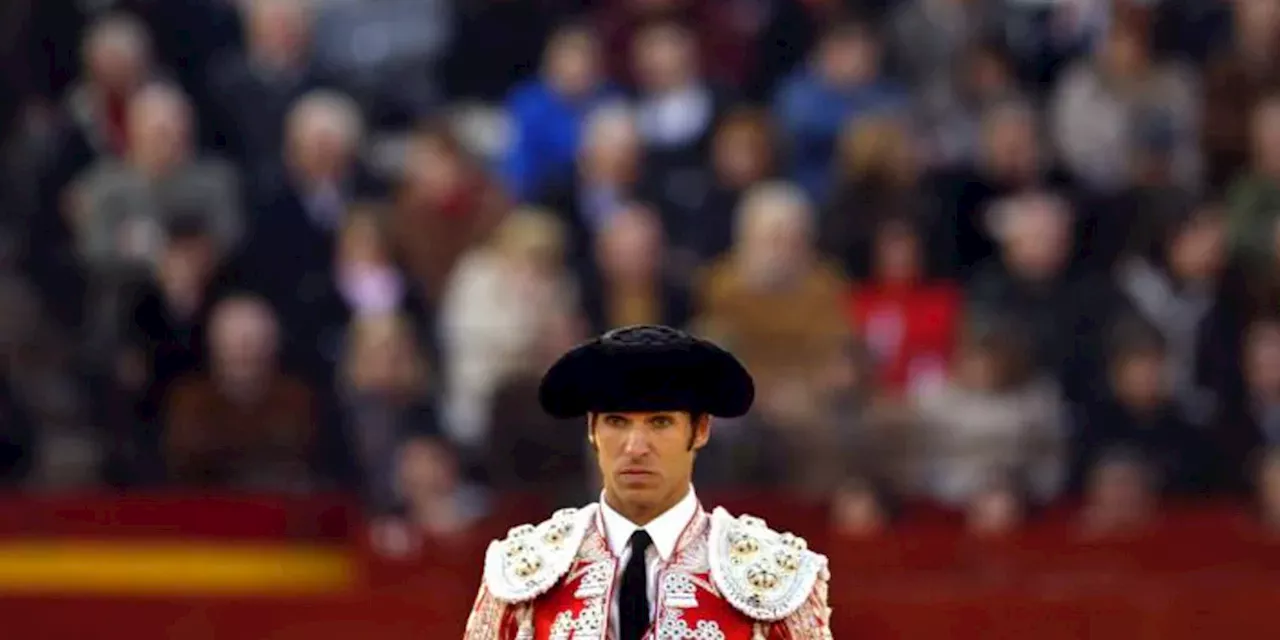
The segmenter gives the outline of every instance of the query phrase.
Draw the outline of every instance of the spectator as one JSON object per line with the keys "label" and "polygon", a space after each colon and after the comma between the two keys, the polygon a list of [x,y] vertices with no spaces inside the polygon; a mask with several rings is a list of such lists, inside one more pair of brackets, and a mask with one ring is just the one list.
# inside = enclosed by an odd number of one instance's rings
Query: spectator
{"label": "spectator", "polygon": [[1208,185],[1215,190],[1226,188],[1242,172],[1248,169],[1252,145],[1249,119],[1243,116],[1253,111],[1266,97],[1280,79],[1280,66],[1277,62],[1277,55],[1280,51],[1280,9],[1274,1],[1239,2],[1226,5],[1231,14],[1234,31],[1231,42],[1208,61],[1204,73],[1202,153],[1206,167]]}
{"label": "spectator", "polygon": [[748,107],[731,111],[722,118],[712,140],[709,159],[713,182],[709,192],[696,211],[686,216],[666,216],[667,234],[673,253],[687,261],[703,264],[726,253],[731,247],[734,215],[745,192],[755,184],[776,177],[778,161],[776,134],[769,112]]}
{"label": "spectator", "polygon": [[602,226],[630,202],[647,200],[653,192],[644,173],[645,162],[644,151],[633,110],[626,105],[611,105],[595,110],[588,119],[581,146],[577,153],[575,174],[570,180],[548,191],[544,205],[561,215],[569,231],[569,257],[575,271],[582,272],[592,269],[595,237]]}
{"label": "spectator", "polygon": [[1160,335],[1137,320],[1118,323],[1110,356],[1110,395],[1086,404],[1076,429],[1073,476],[1076,487],[1083,486],[1087,472],[1112,449],[1122,447],[1142,456],[1160,477],[1167,491],[1185,494],[1207,490],[1211,483],[1212,459],[1209,442],[1202,431],[1187,421],[1175,402],[1173,381],[1168,372],[1166,349]]}
{"label": "spectator", "polygon": [[1154,113],[1135,122],[1131,129],[1132,151],[1124,186],[1117,193],[1104,195],[1084,212],[1081,220],[1077,255],[1081,266],[1096,273],[1110,272],[1121,262],[1137,254],[1144,254],[1157,244],[1160,231],[1188,209],[1196,205],[1198,190],[1179,183],[1176,172],[1178,135],[1168,117]]}
{"label": "spectator", "polygon": [[967,304],[971,312],[1006,318],[1021,325],[1030,335],[1034,366],[1058,377],[1066,385],[1076,384],[1070,366],[1076,362],[1076,316],[1095,309],[1084,304],[1096,293],[1088,284],[1077,283],[1069,272],[1074,214],[1069,202],[1051,195],[1033,193],[998,201],[987,212],[986,222],[999,243],[999,255],[991,260],[969,283]]}
{"label": "spectator", "polygon": [[60,200],[62,188],[96,161],[124,157],[129,146],[128,118],[129,104],[135,92],[156,76],[150,34],[143,24],[129,14],[108,14],[95,21],[87,30],[81,46],[83,78],[68,92],[55,145],[56,153],[44,177],[43,209],[51,215],[61,210]]}
{"label": "spectator", "polygon": [[583,125],[589,113],[608,99],[617,97],[600,68],[602,51],[595,33],[584,25],[573,24],[557,30],[546,46],[540,78],[516,87],[508,99],[507,110],[512,122],[512,142],[504,163],[504,179],[514,198],[527,201],[543,197],[543,190],[566,181],[572,176],[574,159],[581,142]]}
{"label": "spectator", "polygon": [[913,392],[935,383],[945,375],[950,363],[961,306],[960,292],[950,283],[929,280],[925,273],[923,243],[917,226],[908,218],[890,218],[880,224],[872,248],[872,265],[870,277],[853,288],[848,298],[847,308],[851,325],[872,352],[876,376],[882,389],[890,393]]}
{"label": "spectator", "polygon": [[76,205],[72,213],[81,254],[95,269],[112,271],[153,261],[161,244],[165,219],[179,211],[197,211],[208,217],[209,229],[224,251],[237,245],[244,230],[240,185],[233,167],[216,160],[198,156],[194,147],[191,105],[178,89],[163,85],[152,85],[134,94],[128,105],[128,154],[121,160],[102,159],[79,179],[74,198]]}
{"label": "spectator", "polygon": [[688,322],[691,313],[689,292],[680,273],[674,272],[666,255],[661,221],[654,211],[641,205],[632,205],[612,217],[597,238],[596,262],[599,266],[584,283],[584,305],[595,335],[613,327],[652,323],[682,326]]}
{"label": "spectator", "polygon": [[1159,487],[1162,479],[1142,455],[1123,449],[1116,449],[1105,453],[1089,470],[1081,521],[1082,533],[1088,537],[1101,537],[1118,536],[1139,532],[1153,523],[1159,503]]}
{"label": "spectator", "polygon": [[387,513],[396,506],[396,483],[394,475],[396,451],[402,442],[415,434],[439,433],[431,392],[431,373],[418,347],[412,324],[406,316],[384,312],[355,318],[348,330],[347,350],[344,358],[340,393],[344,407],[346,433],[356,447],[365,482],[365,497],[368,508],[375,513]]}
{"label": "spectator", "polygon": [[555,419],[541,410],[538,398],[541,375],[568,349],[584,338],[585,330],[575,319],[561,314],[542,324],[529,357],[519,362],[497,387],[489,404],[488,423],[491,427],[483,458],[489,487],[496,491],[544,496],[563,506],[572,506],[599,495],[589,487],[596,467],[591,459],[580,421]]}
{"label": "spectator", "polygon": [[171,481],[183,485],[273,491],[303,491],[317,488],[318,479],[312,464],[316,432],[314,395],[303,383],[280,372],[276,358],[279,330],[271,308],[259,299],[234,296],[219,303],[210,314],[208,337],[211,364],[208,373],[195,373],[178,382],[169,395],[165,413],[164,451]]}
{"label": "spectator", "polygon": [[925,85],[939,80],[954,71],[954,61],[963,54],[967,46],[988,29],[992,11],[988,2],[961,0],[908,0],[896,3],[887,25],[890,57],[899,68],[900,74],[915,86]]}
{"label": "spectator", "polygon": [[695,34],[678,22],[662,21],[643,26],[636,34],[632,44],[631,54],[637,82],[636,121],[640,136],[648,151],[647,162],[664,194],[673,201],[680,202],[696,196],[694,179],[705,182],[705,170],[702,160],[727,98],[702,75]]}
{"label": "spectator", "polygon": [[847,324],[841,313],[841,301],[848,284],[839,271],[816,254],[814,243],[815,220],[812,205],[799,187],[782,181],[760,184],[748,192],[739,208],[735,225],[735,244],[730,254],[708,267],[694,300],[700,315],[694,322],[701,330],[730,346],[752,371],[765,404],[771,391],[785,395],[807,388],[814,371],[848,336]]}
{"label": "spectator", "polygon": [[832,505],[833,527],[842,535],[857,538],[870,538],[882,534],[891,526],[893,516],[885,494],[865,478],[853,477],[840,486],[833,495]]}
{"label": "spectator", "polygon": [[292,359],[310,375],[319,389],[332,389],[333,371],[339,366],[345,347],[347,327],[354,318],[399,313],[409,314],[417,324],[425,326],[423,303],[418,292],[394,260],[392,241],[386,233],[386,214],[377,203],[359,203],[346,213],[338,231],[332,257],[316,272],[305,276],[299,287],[299,302],[291,306],[289,347]]}
{"label": "spectator", "polygon": [[273,171],[283,151],[287,113],[295,101],[322,83],[311,59],[310,40],[314,16],[308,2],[300,0],[266,0],[240,4],[245,44],[244,50],[233,49],[214,59],[206,73],[209,101],[204,110],[206,138],[247,170],[251,176]]}
{"label": "spectator", "polygon": [[970,534],[982,538],[997,538],[1009,535],[1023,525],[1028,516],[1027,510],[1030,506],[1027,501],[1024,488],[1020,485],[1014,475],[993,470],[989,479],[969,501],[966,512],[966,526]]}
{"label": "spectator", "polygon": [[[915,85],[922,120],[921,124],[930,169],[953,169],[976,161],[981,146],[983,113],[988,107],[1017,93],[1017,76],[1008,49],[995,40],[983,40],[971,43],[947,61],[949,71],[923,84]],[[939,3],[926,0],[922,4]],[[944,4],[953,0],[940,0]]]}
{"label": "spectator", "polygon": [[1168,364],[1176,398],[1185,419],[1198,426],[1207,427],[1215,418],[1215,411],[1231,408],[1238,400],[1241,388],[1239,352],[1244,324],[1242,291],[1225,249],[1225,215],[1219,203],[1209,201],[1168,223],[1155,258],[1131,260],[1117,271],[1117,283],[1122,296],[1117,312],[1138,314],[1159,331],[1168,345]]}
{"label": "spectator", "polygon": [[1041,502],[1055,498],[1064,487],[1066,472],[1066,411],[1057,385],[1029,360],[1024,346],[1027,335],[1019,335],[1006,324],[978,318],[962,339],[954,362],[952,378],[943,386],[913,399],[918,425],[914,486],[919,494],[956,508],[970,503],[984,490],[992,472],[1009,469],[1025,474],[1028,495]]}
{"label": "spectator", "polygon": [[1064,73],[1055,89],[1050,107],[1054,140],[1065,165],[1079,181],[1096,191],[1111,192],[1123,186],[1133,155],[1132,141],[1136,123],[1154,117],[1167,118],[1173,134],[1174,170],[1178,184],[1188,187],[1196,185],[1199,178],[1199,107],[1194,79],[1187,70],[1153,61],[1148,34],[1143,25],[1118,21],[1090,60],[1078,63]]}
{"label": "spectator", "polygon": [[466,253],[451,276],[441,302],[440,317],[441,342],[447,363],[444,408],[449,436],[466,449],[477,449],[483,442],[490,426],[485,423],[486,409],[498,384],[532,354],[543,324],[555,320],[557,315],[578,308],[578,284],[565,266],[565,230],[551,212],[533,209],[516,210],[500,225],[489,242]]}
{"label": "spectator", "polygon": [[867,275],[874,232],[884,221],[893,218],[912,217],[920,222],[928,248],[923,254],[930,258],[925,266],[927,273],[948,273],[951,265],[951,249],[953,242],[941,211],[942,207],[923,175],[916,137],[908,122],[899,117],[888,115],[863,118],[854,122],[842,133],[833,174],[836,178],[833,196],[824,209],[821,224],[823,249],[842,263],[847,274],[861,278]]}
{"label": "spectator", "polygon": [[751,21],[736,19],[741,13],[733,4],[717,0],[610,0],[596,5],[593,13],[599,24],[607,52],[613,54],[609,59],[611,76],[631,86],[639,84],[638,73],[627,54],[632,51],[644,28],[658,22],[680,22],[694,29],[692,42],[698,45],[697,57],[704,61],[706,75],[716,82],[739,84],[748,61],[748,48],[755,24]]}
{"label": "spectator", "polygon": [[446,440],[437,437],[421,436],[406,441],[400,448],[396,468],[396,474],[406,520],[422,534],[430,538],[448,539],[463,533],[486,513],[488,506],[485,498],[461,480],[459,457]]}
{"label": "spectator", "polygon": [[980,146],[973,162],[946,173],[940,177],[939,192],[946,210],[955,216],[945,224],[954,240],[955,262],[952,268],[955,275],[968,280],[995,251],[996,239],[992,237],[988,211],[994,202],[1007,197],[1038,190],[1053,189],[1071,196],[1072,186],[1069,179],[1055,168],[1052,154],[1041,145],[1040,121],[1032,104],[1016,99],[1009,99],[987,106],[982,117]]}
{"label": "spectator", "polygon": [[432,122],[417,130],[410,140],[404,174],[401,178],[390,228],[409,275],[429,305],[437,304],[460,258],[473,247],[485,241],[507,214],[509,203],[505,192],[488,175],[447,124]]}
{"label": "spectator", "polygon": [[120,326],[112,327],[114,335],[123,339],[116,356],[114,386],[135,400],[133,408],[114,431],[118,447],[112,454],[110,473],[124,483],[157,481],[164,476],[160,448],[162,411],[171,390],[178,380],[208,370],[209,360],[206,348],[211,310],[227,292],[225,264],[204,218],[199,216],[174,217],[167,225],[164,247],[150,277],[127,303]]}
{"label": "spectator", "polygon": [[[335,232],[341,229],[347,210],[370,189],[357,157],[365,133],[362,118],[354,102],[342,94],[311,91],[293,104],[286,121],[284,155],[282,159],[283,177],[275,172],[260,176],[253,194],[254,220],[249,241],[236,258],[239,286],[253,291],[276,303],[287,337],[298,333],[302,342],[318,336],[309,304],[324,296],[335,253]],[[319,346],[297,349],[309,366]]]}
{"label": "spectator", "polygon": [[819,202],[829,195],[829,168],[840,131],[852,121],[869,115],[903,108],[908,102],[903,90],[882,77],[880,44],[870,26],[854,23],[844,23],[831,28],[817,46],[808,68],[796,72],[780,89],[776,98],[775,110],[789,141],[789,152],[795,179]]}

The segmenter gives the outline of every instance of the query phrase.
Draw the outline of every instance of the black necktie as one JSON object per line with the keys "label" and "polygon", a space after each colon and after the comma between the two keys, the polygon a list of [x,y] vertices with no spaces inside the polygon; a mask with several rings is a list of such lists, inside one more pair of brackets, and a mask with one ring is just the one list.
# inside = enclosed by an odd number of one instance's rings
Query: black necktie
{"label": "black necktie", "polygon": [[650,536],[643,530],[637,530],[630,538],[631,554],[623,573],[619,605],[620,631],[619,640],[640,640],[647,630],[650,621],[647,588],[646,551],[652,542]]}

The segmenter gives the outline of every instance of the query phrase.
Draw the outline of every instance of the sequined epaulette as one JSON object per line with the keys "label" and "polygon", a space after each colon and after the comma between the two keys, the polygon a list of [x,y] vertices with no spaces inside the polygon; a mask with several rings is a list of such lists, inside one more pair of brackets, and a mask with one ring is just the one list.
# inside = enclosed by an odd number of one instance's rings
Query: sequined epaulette
{"label": "sequined epaulette", "polygon": [[709,565],[712,579],[724,598],[735,608],[752,619],[768,622],[782,620],[799,609],[810,595],[819,579],[828,576],[828,562],[827,557],[809,550],[804,539],[791,534],[772,531],[762,519],[746,515],[735,517],[722,508],[716,508],[711,516],[709,544]]}
{"label": "sequined epaulette", "polygon": [[562,509],[554,513],[551,518],[537,525],[526,524],[511,529],[504,539],[491,542],[485,555],[484,582],[489,592],[497,599],[511,604],[529,601],[545,593],[555,585],[570,569],[586,532],[591,525],[598,506],[593,504],[580,509]]}

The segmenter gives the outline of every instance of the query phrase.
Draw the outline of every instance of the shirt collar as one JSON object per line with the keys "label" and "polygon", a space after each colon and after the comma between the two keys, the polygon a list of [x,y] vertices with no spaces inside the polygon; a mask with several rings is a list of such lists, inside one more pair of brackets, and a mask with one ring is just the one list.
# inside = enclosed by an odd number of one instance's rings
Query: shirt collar
{"label": "shirt collar", "polygon": [[599,501],[606,537],[611,550],[616,557],[620,557],[627,546],[631,536],[637,529],[644,529],[653,541],[653,546],[664,562],[670,559],[686,526],[697,512],[698,501],[691,485],[684,498],[643,527],[639,527],[608,505],[602,493]]}

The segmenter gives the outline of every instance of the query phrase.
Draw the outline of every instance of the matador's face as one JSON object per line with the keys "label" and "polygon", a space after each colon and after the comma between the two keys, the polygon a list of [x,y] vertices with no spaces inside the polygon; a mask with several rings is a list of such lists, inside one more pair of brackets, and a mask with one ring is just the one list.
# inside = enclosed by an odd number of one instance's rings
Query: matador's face
{"label": "matador's face", "polygon": [[596,451],[606,498],[624,515],[642,514],[658,515],[681,498],[691,481],[694,460],[697,450],[704,446],[709,438],[710,422],[704,414],[696,419],[687,412],[637,412],[589,414],[589,436]]}

